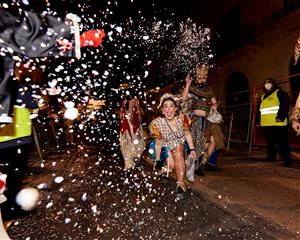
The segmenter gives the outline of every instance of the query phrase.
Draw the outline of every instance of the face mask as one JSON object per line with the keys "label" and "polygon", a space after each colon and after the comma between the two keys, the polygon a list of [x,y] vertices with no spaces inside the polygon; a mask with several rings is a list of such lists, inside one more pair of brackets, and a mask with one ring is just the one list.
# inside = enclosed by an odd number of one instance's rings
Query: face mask
{"label": "face mask", "polygon": [[266,90],[270,90],[272,88],[272,84],[271,83],[267,83],[264,85]]}

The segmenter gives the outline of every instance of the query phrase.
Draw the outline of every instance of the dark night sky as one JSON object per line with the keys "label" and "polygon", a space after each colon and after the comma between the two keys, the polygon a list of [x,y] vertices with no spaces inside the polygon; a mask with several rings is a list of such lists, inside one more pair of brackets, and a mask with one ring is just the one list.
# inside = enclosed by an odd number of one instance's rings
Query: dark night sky
{"label": "dark night sky", "polygon": [[[206,1],[208,0],[186,0],[182,1],[168,0],[133,0],[133,2],[130,0],[118,0],[118,5],[115,9],[114,17],[131,16],[135,14],[140,8],[145,15],[152,14],[154,9],[161,9],[165,8],[172,11],[175,11],[178,16],[189,16],[195,21],[201,24],[210,25],[215,22],[216,13],[214,14],[216,6],[219,2],[215,0]],[[99,9],[104,9],[110,5],[106,4],[110,1],[80,0],[48,0],[50,4],[50,8],[56,11],[62,15],[67,12],[73,12],[75,13],[79,11],[78,4],[86,4],[92,6],[90,11],[96,11]],[[46,9],[46,0],[28,0],[30,6],[22,4],[22,8],[27,9],[32,9],[35,11],[41,11]],[[11,0],[0,0],[0,2],[11,2]],[[117,1],[112,0],[110,7],[116,2]]]}

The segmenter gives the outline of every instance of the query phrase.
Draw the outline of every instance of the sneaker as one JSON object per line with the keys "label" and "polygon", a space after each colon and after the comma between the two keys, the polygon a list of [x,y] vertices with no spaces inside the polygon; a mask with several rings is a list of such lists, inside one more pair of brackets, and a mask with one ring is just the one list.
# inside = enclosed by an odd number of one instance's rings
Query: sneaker
{"label": "sneaker", "polygon": [[195,170],[195,174],[198,176],[205,176],[204,172],[205,166],[206,165],[202,164],[197,168],[199,169]]}
{"label": "sneaker", "polygon": [[217,167],[213,165],[207,164],[205,168],[206,171],[217,172],[221,172],[224,170],[221,168]]}

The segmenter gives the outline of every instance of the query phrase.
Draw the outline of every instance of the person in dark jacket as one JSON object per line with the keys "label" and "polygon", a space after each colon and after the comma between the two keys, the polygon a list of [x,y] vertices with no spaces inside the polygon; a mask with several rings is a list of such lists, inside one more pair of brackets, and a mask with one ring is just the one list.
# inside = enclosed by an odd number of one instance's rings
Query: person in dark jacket
{"label": "person in dark jacket", "polygon": [[259,99],[257,111],[256,125],[262,127],[265,134],[265,138],[267,146],[267,157],[264,161],[274,161],[276,158],[276,147],[278,147],[278,151],[280,156],[284,163],[285,167],[292,167],[292,160],[290,156],[290,148],[288,136],[288,115],[290,102],[288,94],[284,90],[280,89],[276,82],[273,78],[267,78],[264,82],[264,88],[265,92]]}
{"label": "person in dark jacket", "polygon": [[21,58],[58,57],[75,57],[78,59],[81,57],[80,48],[87,47],[97,47],[102,43],[102,39],[105,35],[104,31],[99,29],[90,30],[80,35],[80,30],[79,25],[80,19],[77,15],[68,13],[64,19],[56,17],[43,13],[41,14],[22,10],[16,11],[0,8],[0,123],[4,123],[8,124],[12,123],[13,102],[11,98],[11,89],[13,77],[13,73],[15,61],[13,57],[17,55]]}
{"label": "person in dark jacket", "polygon": [[14,115],[13,124],[3,125],[0,129],[0,172],[7,174],[6,190],[5,195],[8,200],[1,205],[1,209],[3,212],[3,219],[12,218],[20,213],[20,208],[16,205],[15,200],[16,195],[21,189],[27,168],[27,162],[30,151],[32,139],[32,130],[30,109],[34,109],[38,108],[37,100],[32,97],[32,92],[30,87],[13,80],[14,86],[12,87],[13,91],[12,97],[14,100]]}

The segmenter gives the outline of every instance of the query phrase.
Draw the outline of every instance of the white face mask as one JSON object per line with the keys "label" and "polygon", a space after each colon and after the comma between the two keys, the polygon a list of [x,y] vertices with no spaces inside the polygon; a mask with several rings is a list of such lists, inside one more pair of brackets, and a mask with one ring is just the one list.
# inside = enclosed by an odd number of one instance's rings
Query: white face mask
{"label": "white face mask", "polygon": [[264,85],[266,90],[270,90],[272,88],[272,84],[270,83],[265,83],[265,85]]}

